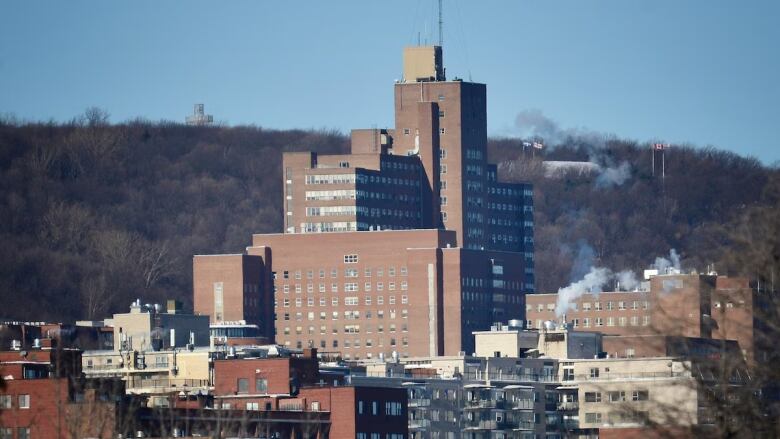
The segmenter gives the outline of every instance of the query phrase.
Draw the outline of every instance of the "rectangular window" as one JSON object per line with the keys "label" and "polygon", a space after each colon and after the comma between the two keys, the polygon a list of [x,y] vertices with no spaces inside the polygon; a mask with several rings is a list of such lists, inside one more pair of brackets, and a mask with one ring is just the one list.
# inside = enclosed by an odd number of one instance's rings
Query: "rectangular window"
{"label": "rectangular window", "polygon": [[612,402],[623,402],[626,400],[625,397],[625,392],[623,391],[610,391],[609,394],[609,401]]}
{"label": "rectangular window", "polygon": [[237,392],[240,393],[244,393],[244,394],[248,393],[248,379],[246,378],[238,378],[237,381]]}
{"label": "rectangular window", "polygon": [[4,427],[0,428],[0,439],[13,439],[13,429],[11,428]]}
{"label": "rectangular window", "polygon": [[21,427],[17,428],[17,439],[30,439],[31,435],[29,427]]}
{"label": "rectangular window", "polygon": [[0,409],[11,409],[12,407],[12,396],[10,395],[0,395]]}
{"label": "rectangular window", "polygon": [[599,376],[599,368],[590,368],[590,378],[598,378]]}
{"label": "rectangular window", "polygon": [[586,413],[585,416],[585,421],[586,423],[597,424],[601,424],[602,422],[602,414],[600,413]]}
{"label": "rectangular window", "polygon": [[601,392],[585,392],[585,402],[592,403],[597,402],[601,402]]}
{"label": "rectangular window", "polygon": [[256,378],[255,381],[255,392],[260,393],[266,393],[267,391],[267,379],[263,378]]}
{"label": "rectangular window", "polygon": [[28,394],[20,394],[18,397],[18,408],[21,409],[29,409],[30,407],[30,395]]}
{"label": "rectangular window", "polygon": [[358,261],[358,255],[356,254],[347,254],[349,255],[344,255],[344,263],[357,263]]}
{"label": "rectangular window", "polygon": [[632,392],[632,401],[645,401],[649,400],[649,391],[647,390],[636,390]]}

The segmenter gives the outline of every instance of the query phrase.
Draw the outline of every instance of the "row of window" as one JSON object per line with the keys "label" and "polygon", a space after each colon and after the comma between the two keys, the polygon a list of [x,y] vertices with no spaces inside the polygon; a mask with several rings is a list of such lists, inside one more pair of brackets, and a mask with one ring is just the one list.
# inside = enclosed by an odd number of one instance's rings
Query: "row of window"
{"label": "row of window", "polygon": [[[348,334],[356,334],[361,332],[361,325],[357,324],[349,324],[343,326],[342,332]],[[305,329],[301,326],[296,326],[293,332],[297,335],[302,335]],[[371,324],[367,324],[363,326],[363,331],[366,333],[372,333],[373,329]],[[326,325],[321,325],[319,329],[319,334],[324,335],[328,333],[328,329]],[[388,332],[395,333],[397,330],[396,324],[388,324]],[[383,324],[379,324],[376,328],[376,333],[385,333],[385,328]],[[308,326],[307,333],[311,335],[317,333],[315,326]],[[290,326],[283,329],[283,335],[291,335],[293,331]],[[406,322],[400,325],[400,332],[408,332],[408,326]],[[339,334],[339,328],[334,326],[331,329],[332,334]]]}
{"label": "row of window", "polygon": [[[345,320],[359,320],[361,311],[344,311],[343,313]],[[364,318],[369,320],[373,318],[374,314],[372,310],[366,310],[364,313]],[[376,315],[378,319],[384,319],[385,310],[376,310]],[[388,315],[390,319],[396,319],[396,313],[395,309],[388,310]],[[332,311],[331,316],[332,320],[338,320],[341,314],[337,311]],[[315,312],[307,312],[307,318],[310,322],[315,320]],[[303,312],[295,312],[295,320],[299,321],[303,320]],[[401,313],[401,318],[404,319],[408,318],[408,310],[402,308]],[[327,312],[319,312],[319,320],[327,320]],[[289,321],[291,317],[291,313],[284,313],[283,318],[285,321]]]}
{"label": "row of window", "polygon": [[[630,412],[612,412],[608,414],[607,423],[612,425],[626,423],[645,423],[649,418],[649,412],[645,411],[634,411]],[[603,418],[602,413],[597,412],[593,413],[586,412],[585,415],[585,422],[593,424],[603,424]]]}
{"label": "row of window", "polygon": [[[16,398],[17,404],[15,408],[22,409],[30,409],[30,394],[19,394]],[[0,409],[13,409],[14,407],[13,402],[15,398],[11,395],[0,395]]]}
{"label": "row of window", "polygon": [[[623,402],[627,401],[626,396],[626,391],[609,391],[604,393],[606,393],[607,401],[612,402]],[[631,391],[631,401],[649,401],[649,391],[644,389],[639,389]],[[585,392],[584,396],[586,403],[595,403],[602,402],[602,392]]]}
{"label": "row of window", "polygon": [[[370,413],[369,410],[369,404],[359,399],[358,404],[358,415],[368,414],[375,415],[375,416],[380,414],[379,409],[379,405],[380,405],[378,401],[372,401],[370,405]],[[389,401],[385,403],[385,407],[384,414],[392,416],[403,416],[403,404],[400,402]]]}
{"label": "row of window", "polygon": [[383,218],[392,217],[409,220],[410,219],[419,220],[421,216],[420,211],[415,209],[399,209],[377,208],[371,208],[363,207],[361,210],[365,209],[365,211],[360,213],[370,218]]}
{"label": "row of window", "polygon": [[321,207],[306,207],[306,216],[352,216],[356,215],[356,206],[325,206]]}
{"label": "row of window", "polygon": [[[375,285],[377,291],[384,291],[384,282],[377,282],[373,284],[370,282],[364,282],[363,289],[366,292],[371,292],[374,285]],[[359,292],[358,283],[354,282],[343,283],[344,288],[344,292]],[[289,294],[291,290],[291,285],[285,284],[280,287],[284,294]],[[330,291],[333,293],[339,293],[339,283],[332,283]],[[302,293],[302,284],[294,284],[294,290],[297,295]],[[305,286],[308,294],[314,293],[314,284],[310,283]],[[400,281],[400,290],[404,291],[408,290],[408,285],[407,281]],[[326,293],[326,284],[320,283],[318,286],[318,293]],[[396,290],[396,282],[387,282],[388,290],[392,291]],[[279,291],[278,287],[274,285],[274,292]]]}
{"label": "row of window", "polygon": [[385,170],[395,170],[408,171],[415,170],[419,169],[418,165],[413,162],[408,163],[404,161],[392,160],[380,160],[380,169]]}
{"label": "row of window", "polygon": [[[366,339],[364,346],[361,339],[356,339],[350,340],[341,340],[341,348],[359,349],[364,348],[374,348],[374,343],[372,339]],[[389,347],[394,348],[400,345],[395,337],[391,337],[389,340]],[[407,337],[401,337],[400,346],[408,347],[409,342]],[[319,347],[323,349],[328,349],[328,344],[326,340],[320,340]],[[340,346],[339,340],[332,340],[330,344],[332,348],[339,348]],[[304,344],[302,340],[296,340],[295,345],[297,349],[301,349]],[[383,348],[384,346],[384,338],[378,340],[376,347]],[[286,346],[292,346],[291,340],[285,340],[283,344]],[[308,340],[308,345],[312,347],[314,346],[314,340]],[[368,358],[372,358],[373,354],[369,352],[365,354]],[[343,354],[342,356],[348,359],[350,358],[350,354]],[[408,357],[408,353],[404,352],[400,354],[404,357]],[[359,357],[356,353],[355,360],[359,359]]]}
{"label": "row of window", "polygon": [[305,191],[305,199],[308,201],[322,201],[345,200],[352,200],[356,199],[356,192],[353,188],[346,190],[332,190],[310,191]]}
{"label": "row of window", "polygon": [[330,222],[310,223],[301,223],[301,230],[308,233],[335,232],[356,231],[358,226],[358,222]]}
{"label": "row of window", "polygon": [[355,183],[356,179],[356,175],[353,173],[349,174],[332,174],[310,175],[306,175],[305,184],[348,184]]}
{"label": "row of window", "polygon": [[488,193],[491,194],[506,196],[521,196],[519,195],[527,196],[533,196],[533,189],[516,189],[507,187],[497,186],[499,187],[492,186],[488,186]]}
{"label": "row of window", "polygon": [[[31,435],[31,431],[30,427],[19,427],[15,429],[17,432],[16,439],[30,439]],[[14,439],[13,432],[15,428],[5,427],[0,427],[0,439]]]}
{"label": "row of window", "polygon": [[[592,308],[590,302],[583,302],[581,305],[582,311],[589,311],[592,309],[596,311],[609,310],[628,310],[630,305],[630,310],[639,310],[641,305],[642,310],[647,310],[649,307],[649,301],[620,301],[616,302],[608,301],[604,303],[604,308],[602,308],[602,302],[594,302]],[[546,304],[537,304],[536,308],[537,312],[548,311],[555,311],[556,303],[548,303]],[[526,311],[529,312],[533,311],[533,305],[529,304],[526,307]],[[579,308],[576,303],[570,305],[575,311]]]}
{"label": "row of window", "polygon": [[383,438],[381,433],[373,433],[357,432],[357,439],[405,439],[404,434],[400,433],[386,433]]}
{"label": "row of window", "polygon": [[[622,327],[629,326],[639,326],[641,321],[642,326],[650,326],[650,315],[643,315],[640,321],[640,316],[633,316],[629,318],[625,317],[620,317],[616,319],[615,317],[608,317],[606,320],[606,326],[611,327],[618,326]],[[599,317],[594,319],[586,318],[581,318],[581,322],[579,318],[574,318],[571,322],[574,328],[582,327],[584,328],[597,327],[601,327],[605,326],[605,322],[603,318]],[[539,319],[534,327],[534,320],[527,320],[526,325],[528,329],[542,329],[543,325],[543,320]]]}
{"label": "row of window", "polygon": [[[371,277],[375,273],[377,277],[383,277],[385,274],[385,267],[379,267],[374,268],[370,267],[365,267],[363,270],[364,277]],[[303,275],[303,270],[297,270],[293,272],[289,270],[282,270],[282,279],[290,279],[301,280]],[[350,264],[358,263],[360,257],[356,254],[348,254],[343,256],[343,263]],[[351,268],[345,269],[345,277],[357,277],[357,269]],[[396,277],[396,266],[389,266],[386,272],[389,277]],[[324,279],[327,273],[327,269],[318,269],[316,273],[320,279]],[[306,279],[315,279],[315,270],[311,269],[306,271]],[[403,266],[399,268],[398,273],[401,276],[407,276],[408,272],[407,267]],[[338,268],[330,268],[330,276],[335,279],[338,275]],[[277,279],[277,272],[273,272],[273,279]]]}

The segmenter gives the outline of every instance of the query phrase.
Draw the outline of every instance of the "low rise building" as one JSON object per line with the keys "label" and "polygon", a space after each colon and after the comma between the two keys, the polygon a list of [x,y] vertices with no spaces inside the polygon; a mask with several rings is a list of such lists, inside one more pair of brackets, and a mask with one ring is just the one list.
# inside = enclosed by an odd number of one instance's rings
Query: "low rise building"
{"label": "low rise building", "polygon": [[320,378],[316,349],[305,349],[302,355],[271,358],[236,358],[215,361],[214,401],[216,410],[245,410],[251,413],[263,413],[279,411],[293,411],[313,414],[328,413],[330,422],[329,437],[354,437],[364,439],[375,437],[402,439],[408,438],[407,415],[407,398],[405,390],[361,385],[331,385]]}
{"label": "low rise building", "polygon": [[124,391],[121,380],[89,380],[81,378],[79,350],[67,350],[31,349],[0,352],[0,438],[45,438],[62,439],[74,437],[114,438],[117,425],[127,411],[122,402]]}

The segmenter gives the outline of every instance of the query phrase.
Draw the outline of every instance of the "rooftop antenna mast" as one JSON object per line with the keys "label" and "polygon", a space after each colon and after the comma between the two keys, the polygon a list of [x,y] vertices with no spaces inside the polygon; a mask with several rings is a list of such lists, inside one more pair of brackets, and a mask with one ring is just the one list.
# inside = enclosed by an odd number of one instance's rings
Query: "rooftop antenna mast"
{"label": "rooftop antenna mast", "polygon": [[438,0],[438,44],[441,48],[443,45],[443,17],[442,10],[443,0]]}

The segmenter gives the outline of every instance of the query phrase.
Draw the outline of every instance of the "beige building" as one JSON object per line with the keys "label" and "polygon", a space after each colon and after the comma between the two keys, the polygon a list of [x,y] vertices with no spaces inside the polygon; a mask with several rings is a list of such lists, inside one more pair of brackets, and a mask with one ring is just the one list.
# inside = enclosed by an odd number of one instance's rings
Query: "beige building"
{"label": "beige building", "polygon": [[173,301],[169,301],[167,310],[163,311],[162,305],[150,304],[141,305],[140,300],[132,303],[129,313],[114,314],[111,320],[114,330],[114,351],[154,351],[190,345],[195,346],[209,346],[209,331],[208,316],[204,316],[182,313],[180,305]]}
{"label": "beige building", "polygon": [[[211,382],[210,363],[210,353],[208,347],[199,347],[191,350],[181,349],[141,352],[137,351],[120,352],[114,351],[85,351],[82,356],[82,370],[86,377],[120,377],[125,381],[126,393],[131,394],[164,395],[182,392],[190,393],[199,392],[205,394],[209,391]],[[159,404],[169,399],[161,398],[150,403]]]}
{"label": "beige building", "polygon": [[565,422],[576,423],[580,430],[592,431],[596,429],[633,428],[645,426],[647,421],[666,426],[690,426],[706,422],[706,407],[702,405],[701,391],[692,375],[694,367],[690,361],[683,361],[669,357],[634,359],[598,359],[561,361],[559,368],[561,399],[559,407]]}
{"label": "beige building", "polygon": [[594,358],[602,353],[602,337],[601,333],[573,331],[565,325],[557,326],[552,322],[538,331],[527,331],[522,329],[522,321],[510,321],[509,327],[499,323],[492,326],[490,331],[474,331],[476,356],[485,357],[539,357],[560,359],[581,358]]}

